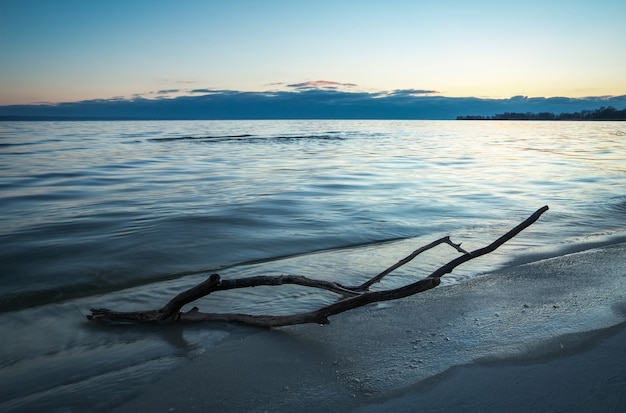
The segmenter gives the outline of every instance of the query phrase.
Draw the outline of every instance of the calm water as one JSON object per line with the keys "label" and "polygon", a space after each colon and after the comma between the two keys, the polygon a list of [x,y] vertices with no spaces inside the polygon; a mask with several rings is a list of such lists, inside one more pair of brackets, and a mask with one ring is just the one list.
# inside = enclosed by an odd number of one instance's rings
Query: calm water
{"label": "calm water", "polygon": [[[0,328],[16,334],[1,339],[0,375],[10,376],[13,384],[0,390],[0,406],[14,410],[65,405],[70,394],[120,382],[117,376],[139,383],[148,379],[152,371],[167,368],[190,355],[235,333],[231,329],[189,329],[166,337],[133,329],[109,331],[87,326],[82,317],[91,305],[122,309],[148,309],[160,306],[177,292],[218,271],[224,276],[291,273],[350,282],[370,277],[425,243],[448,234],[469,249],[482,247],[547,203],[551,209],[540,221],[498,252],[453,273],[446,281],[454,284],[512,261],[522,261],[535,254],[548,254],[592,240],[607,242],[622,240],[626,223],[626,125],[620,123],[409,121],[173,121],[159,122],[0,122]],[[214,298],[208,305],[215,309],[260,312],[293,312],[329,301],[328,295],[290,289],[257,289]],[[400,271],[382,287],[398,285],[428,272],[455,255],[443,249]],[[75,403],[93,407],[93,400],[85,398]]]}

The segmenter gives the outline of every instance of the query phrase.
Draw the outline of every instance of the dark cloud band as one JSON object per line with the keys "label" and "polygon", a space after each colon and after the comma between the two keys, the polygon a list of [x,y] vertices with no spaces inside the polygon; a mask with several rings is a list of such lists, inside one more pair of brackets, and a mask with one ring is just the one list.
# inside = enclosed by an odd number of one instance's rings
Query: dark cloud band
{"label": "dark cloud band", "polygon": [[[326,119],[454,119],[458,116],[472,115],[487,116],[507,112],[550,112],[558,114],[564,112],[576,112],[610,106],[621,109],[626,107],[626,96],[574,98],[558,97],[549,98],[517,96],[507,99],[483,99],[472,97],[444,97],[434,90],[424,89],[404,89],[385,92],[362,92],[350,90],[355,84],[329,81],[312,81],[287,85],[291,90],[255,92],[209,89],[196,89],[185,91],[186,95],[170,98],[163,96],[153,100],[138,96],[128,99],[115,98],[53,104],[0,106],[0,119],[22,118],[29,119],[65,118],[74,119]],[[160,90],[157,95],[184,91],[176,90]]]}

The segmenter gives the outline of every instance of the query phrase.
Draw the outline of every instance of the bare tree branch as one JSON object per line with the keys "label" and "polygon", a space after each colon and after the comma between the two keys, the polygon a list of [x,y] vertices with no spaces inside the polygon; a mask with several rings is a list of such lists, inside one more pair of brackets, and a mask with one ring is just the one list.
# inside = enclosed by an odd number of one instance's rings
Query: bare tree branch
{"label": "bare tree branch", "polygon": [[357,296],[344,299],[314,311],[290,315],[262,315],[206,313],[202,313],[195,307],[188,312],[180,315],[180,321],[223,321],[236,322],[265,327],[276,327],[289,325],[310,323],[323,324],[329,324],[328,317],[359,307],[376,302],[398,299],[431,289],[440,284],[440,278],[426,278],[401,288],[390,290],[363,293]]}
{"label": "bare tree branch", "polygon": [[467,254],[461,256],[451,261],[434,272],[428,277],[438,278],[450,272],[459,265],[470,260],[492,252],[511,239],[538,220],[541,215],[550,208],[546,205],[535,212],[527,219],[487,246],[473,251]]}
{"label": "bare tree branch", "polygon": [[[409,255],[362,284],[350,287],[333,282],[312,279],[299,275],[259,276],[224,280],[217,274],[213,274],[205,281],[177,295],[163,307],[156,310],[129,312],[118,312],[105,309],[91,309],[91,314],[87,315],[87,319],[122,322],[161,322],[184,321],[221,321],[236,322],[260,326],[271,327],[308,323],[329,324],[329,317],[371,303],[398,299],[413,295],[433,288],[440,284],[440,278],[461,264],[492,252],[538,220],[541,215],[548,210],[548,206],[543,206],[524,221],[487,246],[470,252],[465,251],[460,245],[452,242],[448,236],[442,238],[415,250]],[[180,312],[183,306],[209,294],[218,291],[259,286],[276,286],[284,284],[292,284],[321,289],[333,292],[343,297],[337,302],[324,306],[317,310],[289,315],[258,315],[227,313],[201,313],[196,306],[187,312]],[[437,269],[425,278],[402,287],[381,291],[368,291],[372,285],[379,282],[388,274],[411,261],[420,254],[441,244],[447,244],[463,254]]]}
{"label": "bare tree branch", "polygon": [[379,282],[387,275],[398,268],[408,263],[420,254],[441,244],[445,243],[451,246],[461,253],[467,254],[468,253],[459,246],[462,244],[455,244],[451,241],[449,236],[447,236],[421,247],[414,251],[409,255],[383,271],[371,279],[357,287],[350,288],[357,291],[366,291],[374,284]]}

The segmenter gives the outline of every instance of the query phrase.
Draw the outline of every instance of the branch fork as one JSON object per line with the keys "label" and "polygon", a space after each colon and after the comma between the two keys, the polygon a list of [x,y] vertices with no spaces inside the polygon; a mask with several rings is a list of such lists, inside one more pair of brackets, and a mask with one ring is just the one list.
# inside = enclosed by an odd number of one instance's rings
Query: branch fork
{"label": "branch fork", "polygon": [[[541,215],[548,210],[548,206],[544,206],[518,225],[487,246],[473,251],[467,251],[461,247],[461,243],[457,244],[451,241],[449,236],[441,238],[417,249],[407,256],[362,284],[355,286],[346,286],[336,282],[317,280],[298,275],[258,276],[234,279],[222,279],[219,274],[211,274],[207,280],[175,296],[164,306],[155,310],[128,312],[121,312],[104,309],[91,309],[91,314],[86,316],[88,320],[97,321],[148,323],[212,321],[236,322],[265,327],[277,327],[289,325],[310,323],[329,324],[329,317],[358,307],[377,302],[399,299],[429,290],[439,285],[441,277],[451,272],[458,266],[466,262],[492,252],[538,220]],[[233,313],[202,313],[196,306],[186,312],[181,311],[183,306],[212,293],[226,290],[259,286],[275,286],[291,284],[321,289],[338,294],[340,298],[335,302],[312,311],[288,315],[256,315]],[[370,291],[370,287],[398,268],[408,263],[422,253],[442,244],[447,244],[462,255],[450,261],[422,279],[402,287],[380,291]]]}

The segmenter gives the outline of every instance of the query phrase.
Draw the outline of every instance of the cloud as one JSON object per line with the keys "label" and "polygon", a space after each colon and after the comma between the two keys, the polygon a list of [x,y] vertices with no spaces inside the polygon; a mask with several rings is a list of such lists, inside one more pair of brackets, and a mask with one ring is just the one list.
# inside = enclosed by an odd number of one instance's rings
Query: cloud
{"label": "cloud", "polygon": [[194,94],[205,93],[215,93],[216,91],[215,89],[203,88],[199,89],[193,89],[187,92]]}
{"label": "cloud", "polygon": [[320,80],[316,80],[314,81],[307,81],[299,83],[291,84],[286,84],[287,87],[292,88],[299,90],[318,89],[330,89],[334,90],[339,89],[343,87],[349,88],[358,86],[352,83],[343,83],[334,81]]}
{"label": "cloud", "polygon": [[397,89],[388,93],[389,96],[415,96],[426,95],[439,94],[440,92],[433,90],[411,89]]}
{"label": "cloud", "polygon": [[592,110],[605,106],[611,106],[621,109],[626,108],[626,96],[577,98],[557,97],[534,97],[516,96],[506,99],[484,99],[473,97],[446,97],[431,89],[403,89],[379,92],[367,92],[341,89],[355,84],[327,81],[312,81],[289,85],[290,89],[255,92],[232,90],[202,89],[187,90],[185,94],[173,97],[165,97],[154,92],[150,95],[159,97],[151,99],[137,95],[130,98],[99,99],[56,104],[0,106],[0,117],[9,118],[45,119],[50,118],[75,119],[298,119],[453,119],[460,115],[474,115],[489,116],[505,112],[575,112],[583,110]]}
{"label": "cloud", "polygon": [[179,89],[167,89],[165,90],[160,90],[155,93],[161,95],[165,94],[167,94],[178,93],[182,91]]}

